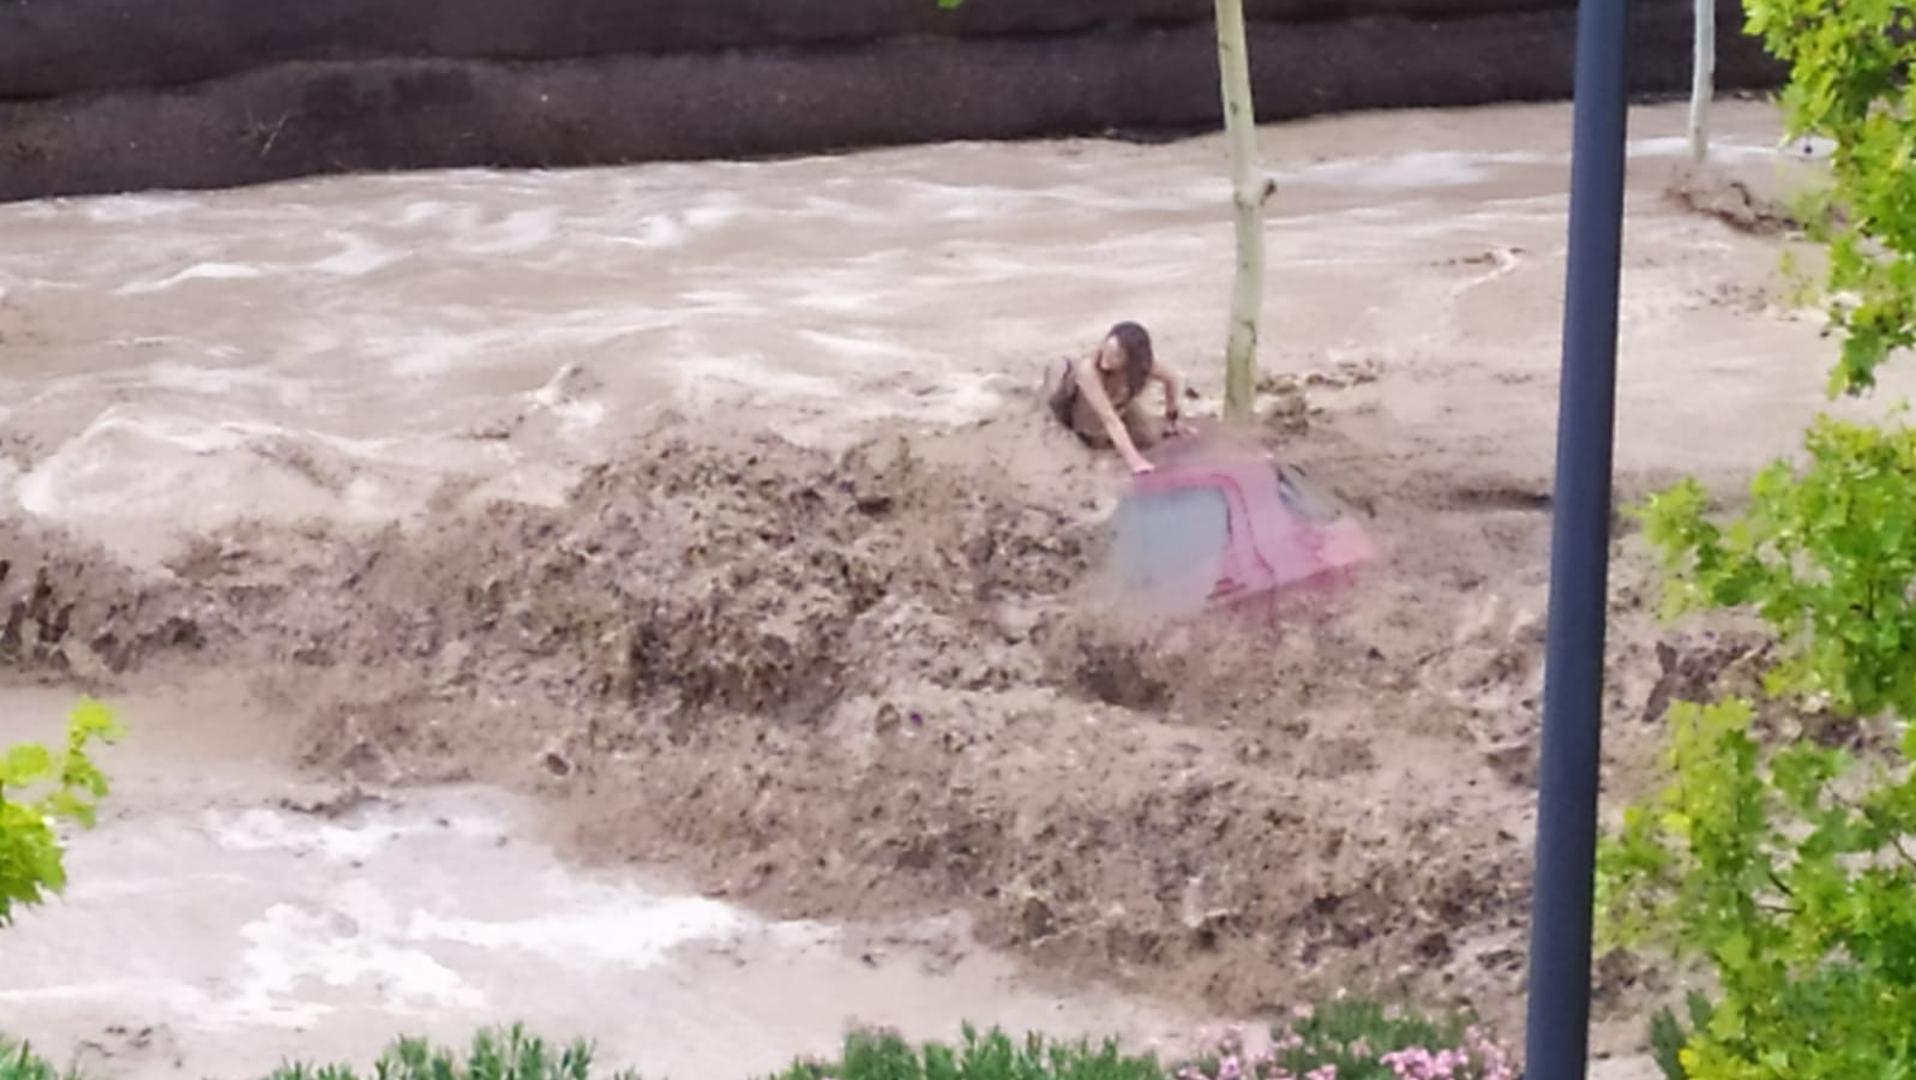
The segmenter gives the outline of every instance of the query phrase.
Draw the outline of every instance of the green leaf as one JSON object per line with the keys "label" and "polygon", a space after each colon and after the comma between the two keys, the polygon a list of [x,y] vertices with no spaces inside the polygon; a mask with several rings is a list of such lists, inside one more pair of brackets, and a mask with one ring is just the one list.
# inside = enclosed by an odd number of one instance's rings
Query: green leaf
{"label": "green leaf", "polygon": [[[0,925],[4,925],[20,906],[40,903],[46,895],[63,889],[66,879],[61,842],[48,823],[54,819],[68,820],[89,828],[95,820],[95,800],[107,791],[106,778],[85,754],[90,741],[116,738],[120,731],[108,709],[85,698],[69,717],[67,753],[57,756],[39,745],[17,745],[0,754]],[[10,795],[3,789],[11,786],[17,790]]]}
{"label": "green leaf", "polygon": [[11,747],[0,761],[0,785],[22,787],[37,783],[49,777],[52,772],[53,760],[50,754],[44,747],[34,744],[23,744]]}
{"label": "green leaf", "polygon": [[123,736],[124,730],[109,708],[102,703],[89,697],[83,697],[69,714],[69,738],[76,748],[96,739],[106,742],[112,742]]}

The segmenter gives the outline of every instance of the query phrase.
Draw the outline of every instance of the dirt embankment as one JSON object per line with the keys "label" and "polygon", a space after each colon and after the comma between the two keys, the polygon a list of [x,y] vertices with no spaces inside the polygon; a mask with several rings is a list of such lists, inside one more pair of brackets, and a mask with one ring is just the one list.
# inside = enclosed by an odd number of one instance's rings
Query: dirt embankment
{"label": "dirt embankment", "polygon": [[[1348,587],[1176,626],[1127,625],[1096,588],[1104,537],[1074,472],[1038,485],[943,465],[954,441],[1030,437],[1022,416],[964,432],[880,438],[836,459],[766,438],[715,439],[669,424],[616,463],[593,470],[558,510],[504,504],[371,533],[241,527],[196,541],[165,580],[137,580],[102,560],[9,525],[0,610],[15,610],[0,656],[12,665],[111,682],[184,663],[257,670],[263,702],[305,728],[309,763],[382,782],[474,777],[530,788],[572,805],[584,853],[682,866],[711,890],[788,916],[853,917],[964,908],[991,943],[1016,947],[1051,971],[1111,977],[1241,1014],[1347,984],[1466,999],[1514,1024],[1527,896],[1548,496],[1519,482],[1367,459],[1345,435],[1321,429],[1286,440],[1287,454],[1352,493],[1387,557]],[[1714,675],[1708,657],[1653,624],[1639,562],[1627,557],[1617,573],[1610,752],[1626,785],[1658,731],[1650,720],[1680,682]]]}
{"label": "dirt embankment", "polygon": [[[688,0],[638,9],[591,0],[409,5],[404,13],[358,0],[288,5],[211,0],[91,1],[0,9],[0,200],[147,189],[227,187],[322,173],[465,166],[547,167],[807,153],[870,145],[1071,135],[1164,136],[1215,127],[1219,113],[1209,4],[1179,0],[1132,0],[1126,4],[977,1],[951,14],[925,0],[779,5],[757,0]],[[1455,106],[1567,98],[1571,89],[1575,5],[1552,0],[1284,0],[1251,7],[1253,75],[1260,116],[1272,120],[1364,109]],[[1664,0],[1634,6],[1632,87],[1652,96],[1688,87],[1691,4]],[[1772,87],[1779,74],[1726,0],[1717,79],[1724,90]]]}

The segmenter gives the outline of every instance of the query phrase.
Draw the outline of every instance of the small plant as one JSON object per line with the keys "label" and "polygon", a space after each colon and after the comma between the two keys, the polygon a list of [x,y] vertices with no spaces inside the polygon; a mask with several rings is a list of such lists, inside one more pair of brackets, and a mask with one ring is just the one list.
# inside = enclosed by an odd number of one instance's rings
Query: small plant
{"label": "small plant", "polygon": [[77,1070],[71,1068],[63,1072],[55,1067],[49,1060],[35,1053],[30,1045],[24,1042],[14,1042],[0,1034],[0,1080],[80,1080]]}
{"label": "small plant", "polygon": [[[591,1045],[577,1040],[562,1047],[526,1032],[521,1024],[478,1031],[464,1054],[414,1038],[399,1038],[374,1063],[370,1080],[589,1080],[593,1058]],[[268,1080],[359,1080],[352,1067],[340,1065],[317,1066],[291,1062],[274,1071]],[[614,1073],[611,1080],[638,1080],[630,1073]]]}
{"label": "small plant", "polygon": [[1164,1071],[1153,1058],[1124,1055],[1111,1040],[1100,1045],[1053,1043],[1033,1034],[1020,1042],[997,1030],[982,1034],[967,1025],[957,1048],[932,1043],[915,1048],[893,1035],[865,1033],[848,1037],[841,1061],[795,1065],[776,1080],[1162,1080]]}
{"label": "small plant", "polygon": [[[836,1061],[794,1063],[775,1080],[1163,1080],[1164,1072],[1153,1058],[1124,1055],[1112,1041],[1101,1045],[1052,1043],[1034,1034],[1019,1042],[996,1030],[982,1034],[967,1026],[958,1047],[932,1043],[916,1047],[891,1034],[859,1033],[848,1036]],[[413,1038],[400,1038],[380,1056],[364,1080],[592,1080],[594,1059],[591,1045],[578,1040],[560,1047],[514,1026],[479,1031],[464,1054]],[[267,1080],[362,1080],[350,1066],[289,1063],[274,1071]],[[17,1078],[0,1071],[0,1080],[62,1080],[49,1075],[25,1074]],[[640,1080],[634,1073],[617,1072],[609,1080]]]}
{"label": "small plant", "polygon": [[41,903],[48,893],[57,893],[65,884],[63,850],[53,823],[62,820],[92,827],[97,801],[107,793],[108,783],[87,754],[95,740],[111,742],[121,731],[107,707],[85,698],[70,714],[66,747],[60,754],[34,743],[13,746],[0,756],[0,928],[10,923],[16,908]]}
{"label": "small plant", "polygon": [[[1217,1040],[1210,1058],[1170,1071],[1153,1057],[1125,1054],[1112,1039],[1099,1044],[1054,1042],[1036,1034],[1017,1040],[996,1029],[982,1033],[967,1025],[958,1044],[911,1044],[891,1033],[863,1032],[848,1036],[837,1060],[796,1062],[771,1080],[1513,1080],[1508,1054],[1465,1014],[1437,1020],[1391,1011],[1371,1002],[1351,1000],[1304,1012],[1274,1033],[1270,1045],[1253,1052],[1235,1032]],[[594,1059],[590,1043],[554,1044],[514,1026],[481,1030],[462,1054],[415,1038],[398,1038],[375,1062],[364,1080],[592,1080]],[[81,1080],[74,1072],[62,1074],[23,1045],[0,1038],[0,1080]],[[362,1080],[351,1066],[288,1063],[273,1071],[266,1080]],[[634,1073],[616,1072],[608,1080],[640,1080]]]}
{"label": "small plant", "polygon": [[1303,1010],[1291,1022],[1273,1030],[1269,1046],[1251,1046],[1240,1032],[1227,1033],[1204,1058],[1177,1071],[1175,1080],[1512,1080],[1516,1075],[1509,1053],[1466,1013],[1435,1019],[1407,1011],[1394,1011],[1374,1001],[1350,998]]}
{"label": "small plant", "polygon": [[1649,1042],[1653,1059],[1666,1080],[1689,1080],[1681,1061],[1681,1053],[1689,1043],[1693,1032],[1706,1030],[1714,1010],[1709,998],[1693,990],[1686,997],[1685,1007],[1689,1018],[1688,1029],[1672,1009],[1666,1007],[1658,1010],[1652,1017],[1649,1026]]}

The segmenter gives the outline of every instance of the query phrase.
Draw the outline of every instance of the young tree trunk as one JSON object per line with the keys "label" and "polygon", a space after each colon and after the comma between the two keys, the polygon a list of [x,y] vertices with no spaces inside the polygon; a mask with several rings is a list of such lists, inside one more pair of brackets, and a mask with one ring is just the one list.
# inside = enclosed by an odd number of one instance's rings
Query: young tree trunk
{"label": "young tree trunk", "polygon": [[1235,422],[1247,421],[1253,414],[1256,380],[1256,356],[1264,265],[1262,225],[1265,189],[1256,176],[1256,128],[1242,0],[1215,0],[1222,99],[1233,187],[1236,233],[1236,272],[1228,327],[1225,402],[1225,419]]}
{"label": "young tree trunk", "polygon": [[1707,159],[1709,146],[1707,113],[1714,96],[1714,76],[1716,41],[1716,0],[1695,0],[1693,80],[1689,120],[1689,137],[1691,157],[1699,165]]}

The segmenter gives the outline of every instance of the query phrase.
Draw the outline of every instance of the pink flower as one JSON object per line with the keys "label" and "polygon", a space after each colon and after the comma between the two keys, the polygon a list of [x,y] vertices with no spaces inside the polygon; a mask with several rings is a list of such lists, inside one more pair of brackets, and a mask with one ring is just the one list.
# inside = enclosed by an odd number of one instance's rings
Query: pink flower
{"label": "pink flower", "polygon": [[1437,1060],[1428,1049],[1421,1047],[1411,1047],[1406,1049],[1383,1055],[1380,1061],[1391,1069],[1398,1080],[1438,1080],[1449,1075],[1437,1071]]}
{"label": "pink flower", "polygon": [[1466,1032],[1466,1044],[1473,1059],[1481,1071],[1483,1080],[1513,1080],[1515,1074],[1506,1049],[1491,1039],[1487,1032],[1480,1027],[1473,1027]]}

